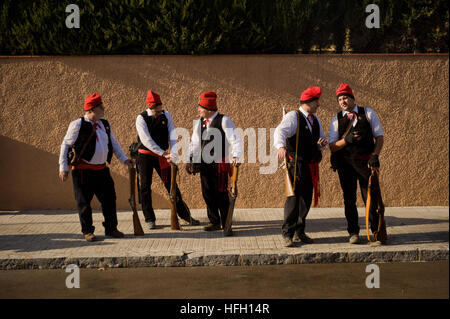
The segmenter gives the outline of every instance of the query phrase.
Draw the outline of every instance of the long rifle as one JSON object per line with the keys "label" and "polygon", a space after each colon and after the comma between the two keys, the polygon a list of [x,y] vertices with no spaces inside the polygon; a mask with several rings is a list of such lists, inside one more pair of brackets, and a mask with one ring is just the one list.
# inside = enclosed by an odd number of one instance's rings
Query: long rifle
{"label": "long rifle", "polygon": [[223,232],[225,236],[230,236],[232,233],[232,221],[235,203],[238,193],[237,189],[238,173],[239,169],[237,166],[233,166],[232,170],[232,177],[230,193],[230,199],[227,217],[225,225]]}
{"label": "long rifle", "polygon": [[[292,183],[289,172],[287,163],[286,156],[283,161],[282,167],[284,170],[285,189],[286,197],[290,197],[295,196],[295,195]],[[286,114],[286,110],[284,106],[283,109],[283,118]]]}
{"label": "long rifle", "polygon": [[[381,193],[378,176],[379,172],[379,168],[372,168],[368,183],[368,187],[366,203],[366,226],[367,236],[369,243],[372,242],[379,241],[384,244],[387,240],[387,233],[386,226],[384,218],[384,205],[382,200]],[[369,216],[372,209],[372,218],[378,218],[378,229],[373,234],[372,239],[370,238],[369,225]]]}
{"label": "long rifle", "polygon": [[183,230],[180,225],[178,220],[176,202],[176,178],[178,170],[178,168],[175,164],[171,163],[171,182],[169,196],[171,204],[171,229],[174,230]]}
{"label": "long rifle", "polygon": [[136,172],[136,168],[130,163],[128,167],[130,183],[130,195],[129,202],[133,212],[133,219],[134,235],[136,236],[140,236],[144,235],[144,232],[141,225],[138,215],[136,206],[135,195],[135,190]]}

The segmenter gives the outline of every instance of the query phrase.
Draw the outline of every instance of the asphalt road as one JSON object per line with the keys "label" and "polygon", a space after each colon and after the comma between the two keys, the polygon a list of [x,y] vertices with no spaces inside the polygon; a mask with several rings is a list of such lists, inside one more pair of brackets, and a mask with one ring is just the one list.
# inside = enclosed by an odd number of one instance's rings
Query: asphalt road
{"label": "asphalt road", "polygon": [[[366,272],[367,264],[350,263],[336,264],[313,264],[233,267],[179,267],[96,269],[79,269],[79,288],[67,288],[66,281],[71,285],[76,284],[75,272],[66,272],[66,269],[56,270],[8,270],[0,271],[0,299],[34,298],[71,299],[121,298],[182,299],[296,299],[313,298],[323,299],[346,298],[357,299],[398,298],[449,299],[449,265],[448,261],[422,263],[379,263],[379,280],[375,279],[376,271],[370,269]],[[367,288],[366,281],[373,285],[379,282],[379,288]]]}

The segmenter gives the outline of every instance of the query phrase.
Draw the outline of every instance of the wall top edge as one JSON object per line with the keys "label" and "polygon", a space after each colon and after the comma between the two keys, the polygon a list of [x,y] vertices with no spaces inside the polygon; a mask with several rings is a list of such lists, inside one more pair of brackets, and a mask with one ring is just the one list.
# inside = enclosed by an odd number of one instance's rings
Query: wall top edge
{"label": "wall top edge", "polygon": [[197,55],[149,55],[129,54],[107,55],[0,55],[0,58],[13,59],[42,58],[76,57],[186,57],[184,58],[191,57],[195,58],[202,57],[287,57],[285,56],[294,57],[298,56],[303,57],[347,57],[364,56],[387,57],[406,56],[410,57],[419,56],[449,56],[449,53],[392,53],[388,54],[382,53],[356,53],[352,54],[348,53],[342,54],[219,54]]}

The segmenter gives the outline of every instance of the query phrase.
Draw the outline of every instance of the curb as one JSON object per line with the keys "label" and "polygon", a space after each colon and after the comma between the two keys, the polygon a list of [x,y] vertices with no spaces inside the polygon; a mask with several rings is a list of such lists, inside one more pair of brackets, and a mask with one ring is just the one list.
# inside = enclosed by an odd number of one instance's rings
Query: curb
{"label": "curb", "polygon": [[213,266],[252,266],[298,264],[343,263],[369,263],[408,262],[425,262],[445,260],[449,260],[449,249],[412,249],[411,250],[393,251],[383,250],[360,252],[312,252],[290,253],[274,253],[242,254],[237,253],[213,255],[209,254],[180,252],[165,256],[153,256],[131,257],[126,256],[114,257],[68,257],[46,258],[32,258],[22,259],[18,258],[6,259],[0,259],[0,270],[41,269],[63,269],[70,264],[75,264],[81,268],[127,268],[150,267],[190,267]]}

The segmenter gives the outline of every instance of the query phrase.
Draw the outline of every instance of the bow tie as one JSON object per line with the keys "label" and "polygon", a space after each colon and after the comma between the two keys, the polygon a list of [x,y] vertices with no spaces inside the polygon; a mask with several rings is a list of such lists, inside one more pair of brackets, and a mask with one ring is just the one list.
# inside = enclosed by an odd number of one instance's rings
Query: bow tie
{"label": "bow tie", "polygon": [[347,116],[348,119],[352,119],[353,117],[352,116],[356,117],[357,115],[357,113],[352,111],[353,112],[349,112],[348,111]]}
{"label": "bow tie", "polygon": [[210,120],[209,119],[205,119],[204,124],[205,122],[205,126],[206,125],[210,124]]}

